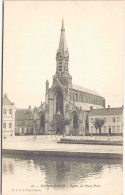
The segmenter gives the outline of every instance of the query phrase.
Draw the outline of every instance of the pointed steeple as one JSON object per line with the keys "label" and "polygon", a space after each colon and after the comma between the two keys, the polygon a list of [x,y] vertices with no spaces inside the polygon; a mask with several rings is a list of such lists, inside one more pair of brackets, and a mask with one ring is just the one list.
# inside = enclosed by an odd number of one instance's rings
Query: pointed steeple
{"label": "pointed steeple", "polygon": [[67,51],[66,41],[65,34],[64,21],[62,18],[62,25],[60,38],[59,49],[59,51],[63,53],[64,55],[65,51]]}
{"label": "pointed steeple", "polygon": [[64,28],[64,19],[62,19],[62,30],[66,30]]}
{"label": "pointed steeple", "polygon": [[64,20],[62,20],[62,25],[60,39],[59,46],[59,50],[58,48],[56,58],[57,62],[57,66],[56,73],[58,74],[62,73],[60,74],[64,74],[68,75],[69,74],[68,70],[68,66],[69,56],[68,49],[66,45],[65,31],[64,24]]}
{"label": "pointed steeple", "polygon": [[58,77],[58,79],[63,86],[67,86],[72,85],[72,78],[69,74],[69,70],[68,66],[69,56],[68,47],[67,49],[65,34],[64,21],[62,20],[61,34],[60,37],[59,47],[56,54],[56,60],[57,64],[56,69],[56,74],[53,81],[56,82]]}

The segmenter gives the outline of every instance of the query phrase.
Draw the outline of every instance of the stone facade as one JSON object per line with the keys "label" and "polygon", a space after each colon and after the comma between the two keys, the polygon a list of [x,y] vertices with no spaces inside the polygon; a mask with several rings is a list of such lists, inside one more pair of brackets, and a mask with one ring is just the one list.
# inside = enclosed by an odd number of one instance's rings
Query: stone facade
{"label": "stone facade", "polygon": [[2,119],[2,135],[3,137],[10,136],[14,136],[15,134],[15,104],[9,100],[6,94],[5,94],[3,98],[3,104]]}
{"label": "stone facade", "polygon": [[[53,83],[51,87],[49,87],[49,82],[47,79],[46,83],[46,87],[45,102],[39,106],[38,110],[39,122],[39,127],[43,130],[45,134],[57,133],[66,132],[66,134],[80,134],[84,135],[88,130],[88,112],[90,111],[90,107],[92,106],[96,109],[102,108],[105,107],[105,99],[99,95],[99,94],[92,90],[87,89],[73,84],[72,82],[72,78],[69,73],[68,60],[69,62],[69,54],[68,49],[66,43],[64,24],[64,23],[62,20],[62,25],[60,38],[59,49],[57,50],[56,59],[56,72],[54,76],[53,77]],[[63,125],[59,124],[57,120],[56,121],[52,126],[52,122],[54,121],[54,118],[60,118],[58,117],[62,118],[63,123],[68,120],[68,124]]]}

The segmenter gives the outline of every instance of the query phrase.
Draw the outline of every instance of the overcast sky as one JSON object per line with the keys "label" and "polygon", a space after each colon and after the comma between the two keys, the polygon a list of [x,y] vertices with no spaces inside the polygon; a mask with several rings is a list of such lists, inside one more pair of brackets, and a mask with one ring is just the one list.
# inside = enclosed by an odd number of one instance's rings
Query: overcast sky
{"label": "overcast sky", "polygon": [[73,83],[96,91],[106,99],[106,105],[111,105],[111,107],[115,107],[122,106],[123,102],[123,68],[124,28],[124,9],[122,1],[68,1],[70,2],[62,1],[5,1],[4,20],[4,41],[3,72],[3,90],[7,93],[10,100],[15,102],[17,108],[27,108],[30,104],[32,107],[39,106],[45,99],[45,83],[48,78],[51,87],[52,81],[52,77],[55,73],[56,69],[56,52],[58,48],[61,28],[62,18],[64,18],[65,31],[66,35],[66,40],[69,51],[69,72],[72,77]]}

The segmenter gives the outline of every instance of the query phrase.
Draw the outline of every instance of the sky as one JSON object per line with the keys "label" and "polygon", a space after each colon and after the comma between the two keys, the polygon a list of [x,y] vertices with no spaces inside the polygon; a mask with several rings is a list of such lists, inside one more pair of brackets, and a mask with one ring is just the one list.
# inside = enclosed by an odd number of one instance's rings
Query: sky
{"label": "sky", "polygon": [[45,86],[46,80],[49,80],[49,85],[52,86],[52,77],[56,71],[56,53],[59,46],[59,41],[61,29],[62,17],[64,20],[65,31],[66,37],[66,41],[69,52],[69,72],[72,77],[73,83],[90,89],[94,90],[106,99],[106,106],[117,107],[122,106],[123,102],[123,78],[124,46],[124,36],[125,32],[124,25],[124,10],[123,1],[4,1],[4,25],[3,48],[3,92],[7,94],[9,99],[14,102],[17,108],[28,108],[29,104],[33,108],[40,105],[45,99]]}

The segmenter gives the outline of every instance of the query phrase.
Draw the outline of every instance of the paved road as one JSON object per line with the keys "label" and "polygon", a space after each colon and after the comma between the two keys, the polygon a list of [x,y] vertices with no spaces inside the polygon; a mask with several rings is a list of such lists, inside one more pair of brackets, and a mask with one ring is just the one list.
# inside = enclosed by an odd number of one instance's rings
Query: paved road
{"label": "paved road", "polygon": [[[60,139],[60,137],[52,135],[54,136],[50,137],[52,136],[37,136],[37,138],[34,142],[33,137],[34,136],[24,136],[8,137],[5,139],[3,139],[2,148],[5,149],[32,150],[51,151],[73,151],[77,152],[100,153],[113,153],[122,154],[123,147],[121,146],[102,145],[91,145],[73,144],[60,144],[56,141]],[[94,137],[85,137],[81,138],[75,137],[78,139],[94,139],[96,138]],[[114,140],[120,140],[123,138],[119,137],[112,137],[109,139]],[[101,140],[106,140],[109,138],[107,137],[101,137],[95,139]],[[74,136],[73,139],[75,138]]]}

